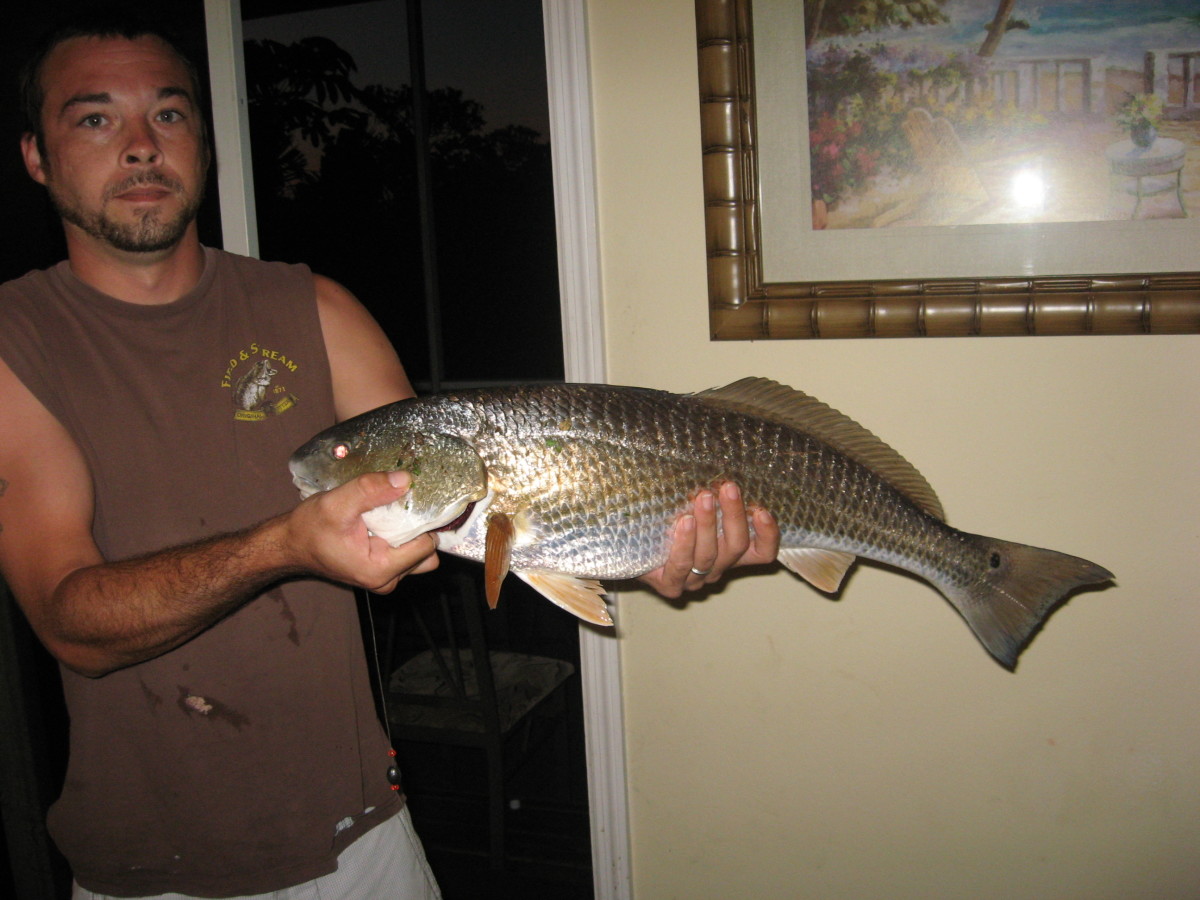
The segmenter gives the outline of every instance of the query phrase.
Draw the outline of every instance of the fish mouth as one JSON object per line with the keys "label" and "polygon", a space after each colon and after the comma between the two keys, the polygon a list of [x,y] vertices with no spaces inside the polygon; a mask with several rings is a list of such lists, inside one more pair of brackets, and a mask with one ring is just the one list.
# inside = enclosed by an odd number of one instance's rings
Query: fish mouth
{"label": "fish mouth", "polygon": [[[435,534],[439,532],[454,532],[467,522],[475,508],[477,501],[469,501],[459,514],[444,524],[426,530],[426,533]],[[299,473],[293,473],[292,483],[298,489],[302,500],[325,490],[311,479]],[[411,536],[416,537],[415,533]]]}
{"label": "fish mouth", "polygon": [[448,505],[435,512],[412,509],[409,502],[411,494],[394,501],[364,512],[361,517],[370,534],[381,538],[394,548],[423,534],[451,533],[469,519],[475,503],[466,498]]}
{"label": "fish mouth", "polygon": [[476,505],[475,500],[468,503],[460,515],[450,522],[446,524],[428,531],[427,533],[435,534],[439,532],[450,532],[457,531],[469,518]]}
{"label": "fish mouth", "polygon": [[299,490],[302,500],[305,499],[322,490],[314,481],[300,474],[293,473],[293,484]]}

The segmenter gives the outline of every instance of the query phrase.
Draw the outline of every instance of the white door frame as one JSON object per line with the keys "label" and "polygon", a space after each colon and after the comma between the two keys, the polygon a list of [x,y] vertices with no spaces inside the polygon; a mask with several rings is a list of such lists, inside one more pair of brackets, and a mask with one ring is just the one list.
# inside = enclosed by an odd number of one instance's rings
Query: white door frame
{"label": "white door frame", "polygon": [[211,100],[223,247],[228,251],[254,257],[259,255],[248,118],[242,30],[241,0],[204,0]]}
{"label": "white door frame", "polygon": [[[586,0],[543,0],[566,380],[603,382],[606,374],[600,283],[592,113],[588,59]],[[595,900],[629,900],[632,896],[626,770],[619,649],[615,636],[585,626],[579,631],[583,689],[594,890]],[[240,0],[204,0],[223,239],[225,250],[251,256],[259,255],[247,115]]]}
{"label": "white door frame", "polygon": [[[567,381],[602,382],[606,380],[591,94],[588,56],[586,0],[543,0],[564,350]],[[595,900],[628,900],[632,895],[626,764],[619,645],[613,632],[580,626],[581,673],[583,684],[594,890]]]}

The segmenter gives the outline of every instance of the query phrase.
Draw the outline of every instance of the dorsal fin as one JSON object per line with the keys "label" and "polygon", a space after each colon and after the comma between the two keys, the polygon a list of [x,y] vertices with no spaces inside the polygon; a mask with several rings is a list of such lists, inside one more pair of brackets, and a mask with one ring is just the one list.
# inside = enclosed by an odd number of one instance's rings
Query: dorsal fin
{"label": "dorsal fin", "polygon": [[766,378],[748,377],[723,387],[706,390],[689,395],[705,402],[747,413],[798,429],[820,440],[873,471],[927,513],[943,520],[944,516],[940,502],[928,482],[907,460],[862,426],[826,404],[800,391]]}

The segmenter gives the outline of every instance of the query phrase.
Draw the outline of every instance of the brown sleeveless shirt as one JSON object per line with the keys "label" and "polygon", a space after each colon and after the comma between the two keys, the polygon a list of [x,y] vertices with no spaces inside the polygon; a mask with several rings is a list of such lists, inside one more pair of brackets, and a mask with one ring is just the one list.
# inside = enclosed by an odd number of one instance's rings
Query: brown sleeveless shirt
{"label": "brown sleeveless shirt", "polygon": [[[62,794],[49,813],[50,830],[83,887],[118,897],[173,892],[215,897],[268,892],[333,871],[337,855],[353,838],[399,809],[401,801],[387,784],[388,748],[374,707],[356,608],[350,591],[314,580],[297,580],[271,589],[184,645],[158,658],[92,680],[62,669],[70,722],[70,760]],[[0,356],[75,439],[92,471],[95,487],[94,538],[106,559],[117,560],[248,526],[293,507],[299,498],[286,467],[291,451],[334,420],[331,383],[310,273],[305,267],[261,262],[206,248],[204,273],[194,290],[168,306],[145,306],[116,301],[77,280],[66,262],[0,286]]]}

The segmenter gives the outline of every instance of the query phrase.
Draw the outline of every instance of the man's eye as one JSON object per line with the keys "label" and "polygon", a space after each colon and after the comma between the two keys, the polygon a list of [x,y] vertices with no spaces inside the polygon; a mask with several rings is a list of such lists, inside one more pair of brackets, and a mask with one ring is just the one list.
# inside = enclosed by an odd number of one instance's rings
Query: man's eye
{"label": "man's eye", "polygon": [[105,117],[100,114],[90,114],[82,119],[80,124],[86,127],[93,128],[98,127],[105,122]]}

